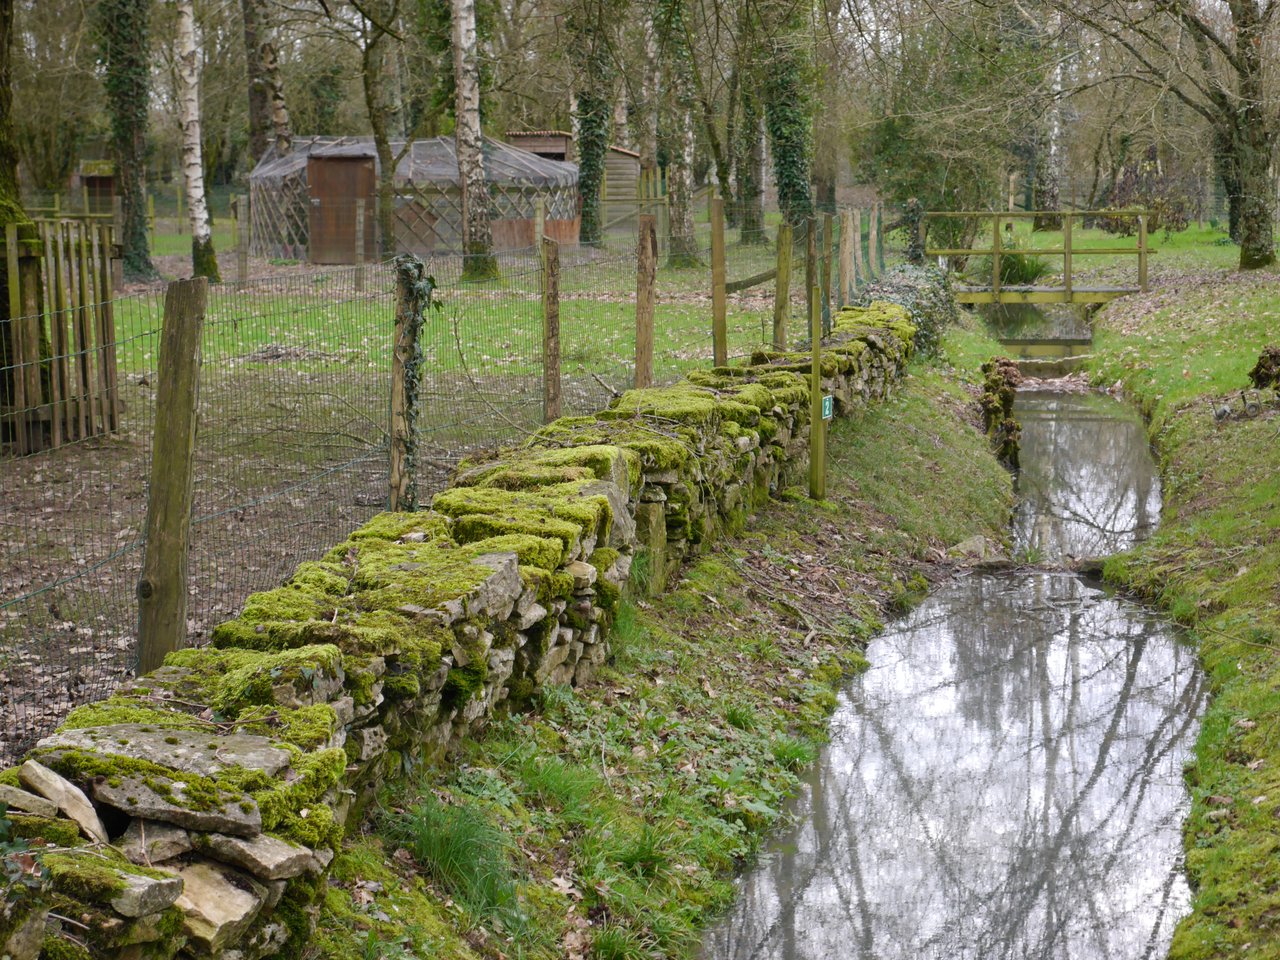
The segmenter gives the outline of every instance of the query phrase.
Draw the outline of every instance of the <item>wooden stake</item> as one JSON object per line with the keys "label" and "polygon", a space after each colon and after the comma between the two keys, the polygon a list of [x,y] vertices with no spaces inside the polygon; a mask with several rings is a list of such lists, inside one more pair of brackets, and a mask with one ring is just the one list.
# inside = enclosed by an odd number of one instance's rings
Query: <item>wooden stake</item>
{"label": "wooden stake", "polygon": [[1146,292],[1148,288],[1148,249],[1147,218],[1146,214],[1139,214],[1138,219],[1138,283],[1140,292]]}
{"label": "wooden stake", "polygon": [[45,289],[45,313],[49,318],[51,358],[50,372],[51,428],[51,443],[53,447],[62,446],[67,412],[62,399],[65,395],[66,371],[65,344],[62,333],[61,318],[56,305],[56,284],[53,236],[56,225],[45,225],[42,230],[45,255],[44,283]]}
{"label": "wooden stake", "polygon": [[653,382],[653,359],[656,269],[658,252],[657,247],[656,218],[652,215],[640,215],[637,257],[636,344],[635,375],[635,388],[642,389],[651,386]]}
{"label": "wooden stake", "polygon": [[852,300],[851,287],[854,283],[854,268],[853,219],[850,211],[846,209],[840,213],[840,239],[838,269],[838,290],[837,304],[841,309]]}
{"label": "wooden stake", "polygon": [[12,354],[10,359],[13,388],[12,408],[14,429],[18,455],[22,456],[30,452],[27,434],[28,413],[25,392],[25,364],[27,360],[27,348],[22,335],[22,325],[18,322],[21,315],[21,297],[17,224],[10,223],[5,226],[5,250]]}
{"label": "wooden stake", "polygon": [[120,406],[118,385],[117,350],[114,317],[111,259],[111,228],[101,225],[98,229],[98,241],[96,245],[94,261],[98,274],[98,293],[100,304],[101,343],[103,351],[103,362],[107,377],[107,399],[110,420],[108,430],[119,430]]}
{"label": "wooden stake", "polygon": [[561,411],[559,285],[560,267],[558,242],[544,237],[542,241],[543,277],[543,353],[544,421],[548,423],[560,417]]}
{"label": "wooden stake", "polygon": [[879,242],[879,228],[878,205],[872,205],[869,214],[869,228],[867,258],[867,273],[868,279],[874,279],[880,275],[880,266],[878,262]]}
{"label": "wooden stake", "polygon": [[397,271],[397,311],[394,325],[391,376],[390,413],[389,487],[388,510],[393,511],[410,511],[416,508],[412,480],[410,413],[406,373],[413,361],[416,352],[415,329],[413,312],[415,298],[411,283],[402,272]]}
{"label": "wooden stake", "polygon": [[166,292],[159,362],[154,441],[145,532],[143,568],[136,588],[139,601],[139,676],[161,667],[166,654],[184,647],[187,634],[187,577],[193,485],[193,463],[197,426],[201,340],[206,310],[208,285],[206,277],[172,282]]}
{"label": "wooden stake", "polygon": [[356,292],[363,292],[365,287],[365,273],[364,269],[365,249],[365,210],[366,202],[364,198],[356,198],[355,203],[355,259],[356,269],[354,273],[354,288]]}
{"label": "wooden stake", "polygon": [[792,263],[793,241],[793,233],[791,225],[785,222],[779,226],[776,243],[777,266],[773,318],[773,346],[775,350],[785,350],[787,346],[787,326],[790,310],[790,282]]}
{"label": "wooden stake", "polygon": [[710,217],[712,230],[711,251],[713,365],[719,367],[727,365],[727,322],[725,244],[724,201],[719,196],[710,199]]}
{"label": "wooden stake", "polygon": [[[248,195],[240,195],[235,206],[235,216],[237,263],[237,278],[242,284],[249,279],[249,250],[250,232],[249,199]],[[363,250],[363,243],[358,242],[359,249]]]}
{"label": "wooden stake", "polygon": [[998,302],[1001,286],[1001,272],[1000,274],[1002,240],[1000,218],[996,217],[993,221],[993,245],[991,254],[993,279],[992,284],[993,294]]}
{"label": "wooden stake", "polygon": [[863,254],[863,247],[861,217],[861,210],[856,208],[852,212],[852,234],[854,253],[854,265],[853,282],[855,289],[864,282],[869,279],[866,270]]}
{"label": "wooden stake", "polygon": [[822,319],[820,307],[820,291],[815,288],[811,292],[810,330],[812,357],[811,361],[810,450],[810,497],[819,500],[825,499],[826,481],[826,467],[825,422],[822,416],[824,395],[821,370],[822,338]]}

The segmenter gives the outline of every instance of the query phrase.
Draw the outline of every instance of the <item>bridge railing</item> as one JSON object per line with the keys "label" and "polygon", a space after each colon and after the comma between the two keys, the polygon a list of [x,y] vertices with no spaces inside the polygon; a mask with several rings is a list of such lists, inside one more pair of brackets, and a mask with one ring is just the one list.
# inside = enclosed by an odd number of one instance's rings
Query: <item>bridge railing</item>
{"label": "bridge railing", "polygon": [[[920,219],[920,244],[926,256],[989,256],[991,261],[991,284],[989,296],[980,291],[961,293],[960,300],[970,302],[1043,301],[1084,302],[1104,299],[1130,292],[1145,292],[1148,288],[1148,256],[1155,251],[1149,245],[1147,228],[1149,211],[1119,210],[1093,210],[1089,211],[928,211]],[[1024,256],[1063,256],[1063,286],[1056,288],[1019,289],[1002,296],[1001,266],[1003,257],[1015,252]],[[1074,282],[1073,261],[1074,256],[1099,256],[1137,256],[1137,284],[1135,288],[1078,289]],[[989,248],[952,248],[930,247],[927,243],[929,221],[954,218],[990,219],[992,244]],[[1099,218],[1136,220],[1137,246],[1080,247],[1073,245],[1072,221]],[[1050,217],[1062,220],[1063,244],[1059,247],[1010,248],[1003,243],[1002,226],[1016,219],[1032,219],[1038,217]]]}

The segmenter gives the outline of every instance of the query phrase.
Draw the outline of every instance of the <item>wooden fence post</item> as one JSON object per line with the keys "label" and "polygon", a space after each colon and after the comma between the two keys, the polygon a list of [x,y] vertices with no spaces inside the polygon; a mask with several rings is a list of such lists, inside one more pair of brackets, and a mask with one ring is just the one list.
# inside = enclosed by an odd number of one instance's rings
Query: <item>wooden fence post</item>
{"label": "wooden fence post", "polygon": [[878,262],[879,240],[879,228],[878,205],[874,204],[870,207],[869,216],[867,262],[867,273],[868,279],[874,279],[880,275],[880,270]]}
{"label": "wooden fence post", "polygon": [[823,250],[821,262],[821,296],[823,329],[829,331],[831,322],[831,303],[832,299],[831,282],[832,277],[834,230],[834,219],[832,214],[824,214],[823,223]]}
{"label": "wooden fence post", "polygon": [[837,301],[838,306],[842,308],[852,300],[850,289],[854,283],[853,222],[850,211],[846,209],[840,213],[840,238],[838,272],[839,291]]}
{"label": "wooden fence post", "polygon": [[1072,272],[1073,268],[1072,257],[1072,215],[1069,213],[1063,216],[1064,250],[1064,300],[1068,303],[1072,302],[1073,292],[1073,283]]}
{"label": "wooden fence post", "polygon": [[543,377],[544,421],[549,423],[561,416],[560,329],[559,304],[559,278],[560,274],[559,245],[556,241],[544,237],[541,242],[543,269]]}
{"label": "wooden fence post", "polygon": [[[23,340],[24,326],[19,321],[22,315],[18,233],[17,223],[10,223],[5,226],[5,252],[11,337],[9,362],[12,370],[13,395],[12,399],[14,432],[19,456],[30,452],[27,435],[28,417],[28,400],[25,395],[25,365],[28,359],[28,347]],[[35,356],[37,361],[39,356],[37,343]]]}
{"label": "wooden fence post", "polygon": [[818,283],[818,275],[817,218],[811,216],[805,221],[806,237],[805,299],[807,317],[812,311],[813,303],[813,293]]}
{"label": "wooden fence post", "polygon": [[642,389],[652,385],[654,372],[653,367],[655,296],[656,267],[658,254],[657,247],[656,219],[651,213],[639,216],[639,233],[637,253],[636,344],[635,371],[635,388]]}
{"label": "wooden fence post", "polygon": [[249,267],[248,263],[250,239],[251,219],[249,212],[249,195],[238,195],[235,209],[236,231],[237,275],[238,280],[243,283],[249,279]]}
{"label": "wooden fence post", "polygon": [[426,311],[430,305],[420,303],[418,285],[423,282],[424,269],[420,260],[411,256],[396,260],[397,306],[394,327],[391,366],[389,445],[389,486],[388,509],[392,511],[411,511],[417,508],[415,419],[416,421],[420,383],[410,378],[421,377],[421,357],[418,340],[421,323],[419,311]]}
{"label": "wooden fence post", "polygon": [[992,266],[992,288],[993,294],[998,302],[1001,286],[1001,253],[1002,243],[1000,218],[998,216],[993,219],[993,244],[991,256]]}
{"label": "wooden fence post", "polygon": [[166,292],[160,350],[153,450],[145,532],[143,566],[136,590],[139,602],[139,676],[160,667],[166,654],[184,646],[187,632],[187,577],[193,490],[193,461],[197,428],[201,340],[206,310],[208,282],[204,277],[170,283]]}
{"label": "wooden fence post", "polygon": [[355,203],[355,259],[354,288],[355,292],[363,292],[365,288],[365,272],[364,268],[365,254],[365,228],[366,202],[364,198],[356,198]]}
{"label": "wooden fence post", "polygon": [[790,311],[790,280],[792,264],[793,242],[793,230],[789,223],[784,222],[779,227],[776,243],[777,266],[773,318],[773,346],[775,350],[785,350],[787,346],[787,323]]}
{"label": "wooden fence post", "polygon": [[852,236],[854,251],[854,267],[853,280],[855,287],[869,279],[866,270],[863,253],[861,211],[858,207],[852,210]]}
{"label": "wooden fence post", "polygon": [[713,364],[717,367],[727,366],[727,322],[725,244],[724,203],[722,197],[714,197],[710,199],[711,243],[712,321],[713,349]]}
{"label": "wooden fence post", "polygon": [[820,292],[815,288],[812,292],[811,302],[810,329],[812,358],[810,387],[811,391],[809,444],[810,448],[810,498],[818,500],[825,499],[826,479],[826,454],[825,437],[826,425],[823,416],[823,390],[821,364],[822,360],[822,319],[819,303]]}
{"label": "wooden fence post", "polygon": [[1148,250],[1147,217],[1145,213],[1138,216],[1138,283],[1140,292],[1148,292]]}

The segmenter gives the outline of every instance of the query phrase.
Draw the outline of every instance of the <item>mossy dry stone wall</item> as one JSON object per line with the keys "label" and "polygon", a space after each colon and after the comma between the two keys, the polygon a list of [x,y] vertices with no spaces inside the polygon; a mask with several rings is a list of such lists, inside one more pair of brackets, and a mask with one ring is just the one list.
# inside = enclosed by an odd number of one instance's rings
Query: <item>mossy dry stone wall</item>
{"label": "mossy dry stone wall", "polygon": [[[16,960],[45,956],[253,958],[298,952],[310,933],[328,865],[347,825],[383,782],[433,758],[500,707],[524,705],[543,685],[586,683],[607,657],[607,630],[623,585],[660,590],[670,571],[723,530],[733,531],[808,458],[808,355],[759,352],[744,365],[697,372],[677,386],[628,392],[597,416],[557,420],[520,447],[465,466],[425,512],[379,515],[317,561],[305,562],[282,588],[251,596],[239,617],[216,628],[211,647],[172,654],[162,668],[125,686],[111,699],[75,710],[56,734],[40,742],[21,767],[0,773],[0,801],[8,804],[15,833],[44,841],[49,884],[5,905],[0,942]],[[823,361],[823,389],[835,396],[837,414],[847,414],[889,394],[911,355],[916,331],[906,307],[881,302],[839,313]]]}

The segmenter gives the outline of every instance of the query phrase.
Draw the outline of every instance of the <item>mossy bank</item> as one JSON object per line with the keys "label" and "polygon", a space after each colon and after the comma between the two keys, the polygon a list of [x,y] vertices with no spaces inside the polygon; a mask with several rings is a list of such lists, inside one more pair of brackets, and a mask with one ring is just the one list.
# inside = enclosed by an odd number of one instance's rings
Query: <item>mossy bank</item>
{"label": "mossy bank", "polygon": [[1160,531],[1134,552],[1111,559],[1105,575],[1163,606],[1194,638],[1211,682],[1212,697],[1186,777],[1194,802],[1185,829],[1187,868],[1193,891],[1193,912],[1177,928],[1169,956],[1177,960],[1235,957],[1260,959],[1280,956],[1280,660],[1280,410],[1271,391],[1256,395],[1262,411],[1250,417],[1240,394],[1264,345],[1275,342],[1276,317],[1280,314],[1280,286],[1273,277],[1226,276],[1114,306],[1101,315],[1093,373],[1098,382],[1120,385],[1147,413],[1164,480],[1165,507]]}

